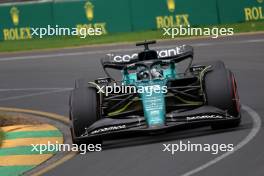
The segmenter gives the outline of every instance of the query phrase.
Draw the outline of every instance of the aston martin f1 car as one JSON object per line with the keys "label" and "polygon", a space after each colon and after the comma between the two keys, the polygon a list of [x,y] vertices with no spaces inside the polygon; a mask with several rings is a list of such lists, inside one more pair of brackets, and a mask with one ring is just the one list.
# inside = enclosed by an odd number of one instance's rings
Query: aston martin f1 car
{"label": "aston martin f1 car", "polygon": [[[204,62],[193,64],[193,48],[187,45],[183,45],[177,48],[177,53],[173,55],[162,57],[154,50],[149,49],[149,45],[157,42],[154,41],[147,41],[135,44],[138,46],[144,46],[144,50],[140,52],[132,59],[121,62],[117,62],[109,57],[101,60],[102,65],[107,77],[98,79],[88,83],[84,79],[80,79],[75,82],[75,88],[71,91],[70,100],[70,111],[71,131],[73,142],[77,144],[88,143],[102,143],[103,138],[107,136],[122,135],[126,133],[132,133],[153,134],[171,130],[186,126],[191,126],[196,124],[199,126],[207,125],[215,129],[233,128],[239,126],[241,120],[240,105],[236,81],[234,75],[231,70],[227,69],[222,61],[216,61]],[[108,69],[113,69],[119,71],[122,77],[119,81],[112,77]],[[111,86],[119,86],[119,91],[112,91]],[[181,63],[187,61],[185,68],[181,68]],[[122,89],[131,91],[120,91]]]}

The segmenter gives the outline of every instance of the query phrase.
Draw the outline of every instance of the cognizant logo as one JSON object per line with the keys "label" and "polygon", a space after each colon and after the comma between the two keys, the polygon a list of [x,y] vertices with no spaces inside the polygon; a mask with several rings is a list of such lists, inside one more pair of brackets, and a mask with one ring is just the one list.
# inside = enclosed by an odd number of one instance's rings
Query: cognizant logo
{"label": "cognizant logo", "polygon": [[[160,58],[167,57],[180,54],[183,53],[184,49],[186,45],[181,45],[183,46],[178,46],[174,48],[169,49],[165,49],[157,51],[158,57]],[[111,62],[129,62],[129,61],[137,58],[138,57],[138,53],[129,54],[123,55],[117,55],[110,53],[112,54],[108,54],[106,55],[110,57]]]}

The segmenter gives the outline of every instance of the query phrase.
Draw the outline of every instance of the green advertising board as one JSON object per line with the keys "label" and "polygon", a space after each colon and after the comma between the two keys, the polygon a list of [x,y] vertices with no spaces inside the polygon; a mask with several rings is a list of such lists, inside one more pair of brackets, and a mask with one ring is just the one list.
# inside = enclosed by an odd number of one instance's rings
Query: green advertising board
{"label": "green advertising board", "polygon": [[235,23],[242,22],[255,21],[264,20],[264,4],[263,0],[230,0],[217,0],[217,4],[219,9],[219,15],[220,23],[224,24],[227,23]]}
{"label": "green advertising board", "polygon": [[132,27],[134,31],[140,30],[159,29],[165,27],[174,27],[182,25],[185,26],[189,25],[196,26],[194,25],[218,24],[218,19],[217,15],[216,4],[214,0],[203,0],[203,2],[195,0],[143,0],[131,0],[132,12]]}
{"label": "green advertising board", "polygon": [[4,5],[0,6],[0,28],[1,32],[0,36],[0,40],[16,40],[29,39],[33,38],[31,28],[38,28],[57,25],[58,27],[79,28],[101,28],[104,35],[105,34],[115,32],[131,32],[130,8],[128,0],[114,0],[110,1],[90,0],[78,0],[76,1],[54,1],[46,3],[32,3],[8,5]]}
{"label": "green advertising board", "polygon": [[44,27],[48,25],[52,25],[53,21],[52,16],[52,3],[46,2],[48,3],[34,3],[24,4],[4,5],[0,6],[0,32],[1,30],[0,40],[14,40],[31,39],[32,37],[30,30],[31,27]]}
{"label": "green advertising board", "polygon": [[101,28],[104,34],[115,32],[126,32],[131,31],[130,11],[129,8],[128,0],[113,0],[109,1],[95,0],[84,1],[83,0],[79,1],[75,1],[61,2],[54,3],[53,9],[54,11],[54,20],[57,25],[66,27],[89,28],[93,27],[94,28]]}
{"label": "green advertising board", "polygon": [[104,34],[119,32],[128,32],[135,31],[154,30],[171,27],[177,27],[181,25],[186,26],[190,26],[222,24],[264,20],[264,0],[204,0],[202,1],[192,0],[113,0],[109,1],[97,0],[54,0],[56,1],[23,3],[0,4],[0,40],[15,40],[30,39],[34,37],[31,32],[31,28],[38,28],[50,26],[66,27],[71,28],[100,28]]}

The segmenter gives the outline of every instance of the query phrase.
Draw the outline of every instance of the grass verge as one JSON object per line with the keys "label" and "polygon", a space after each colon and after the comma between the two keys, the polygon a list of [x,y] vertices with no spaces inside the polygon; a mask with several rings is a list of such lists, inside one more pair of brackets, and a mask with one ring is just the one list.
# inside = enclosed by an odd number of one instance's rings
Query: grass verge
{"label": "grass verge", "polygon": [[[88,37],[84,39],[76,37],[58,37],[39,39],[26,40],[14,41],[0,41],[0,52],[10,52],[30,50],[41,49],[59,48],[72,47],[89,45],[115,43],[130,42],[146,40],[159,39],[170,39],[167,35],[167,37],[163,36],[163,31],[144,31],[140,32],[120,33],[111,34],[103,36],[92,37]],[[243,23],[223,25],[207,26],[202,27],[210,27],[208,28],[217,27],[234,28],[234,34],[248,32],[264,31],[264,22],[249,22],[247,23]],[[185,37],[183,38],[188,38],[191,36],[182,36],[177,38]]]}

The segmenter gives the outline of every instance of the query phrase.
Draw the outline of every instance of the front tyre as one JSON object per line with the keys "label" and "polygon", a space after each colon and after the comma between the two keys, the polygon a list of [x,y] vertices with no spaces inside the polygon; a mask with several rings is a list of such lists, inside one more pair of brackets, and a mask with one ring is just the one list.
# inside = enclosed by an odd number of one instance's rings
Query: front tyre
{"label": "front tyre", "polygon": [[216,61],[218,62],[213,62],[208,65],[211,65],[213,70],[208,72],[205,76],[204,79],[206,100],[208,105],[216,107],[225,111],[230,115],[235,116],[233,117],[238,117],[240,118],[233,121],[226,121],[214,123],[210,126],[214,129],[220,129],[231,128],[239,126],[241,120],[240,117],[241,116],[240,111],[240,103],[238,94],[236,81],[233,73],[228,69],[226,69],[224,63],[220,61]]}
{"label": "front tyre", "polygon": [[97,93],[95,88],[91,87],[79,87],[72,90],[70,97],[70,113],[71,129],[72,140],[74,144],[79,144],[77,145],[86,144],[101,144],[103,140],[99,137],[95,137],[87,139],[83,139],[81,140],[76,138],[79,137],[85,133],[85,128],[87,128],[97,121],[98,119],[99,121],[99,106]]}

